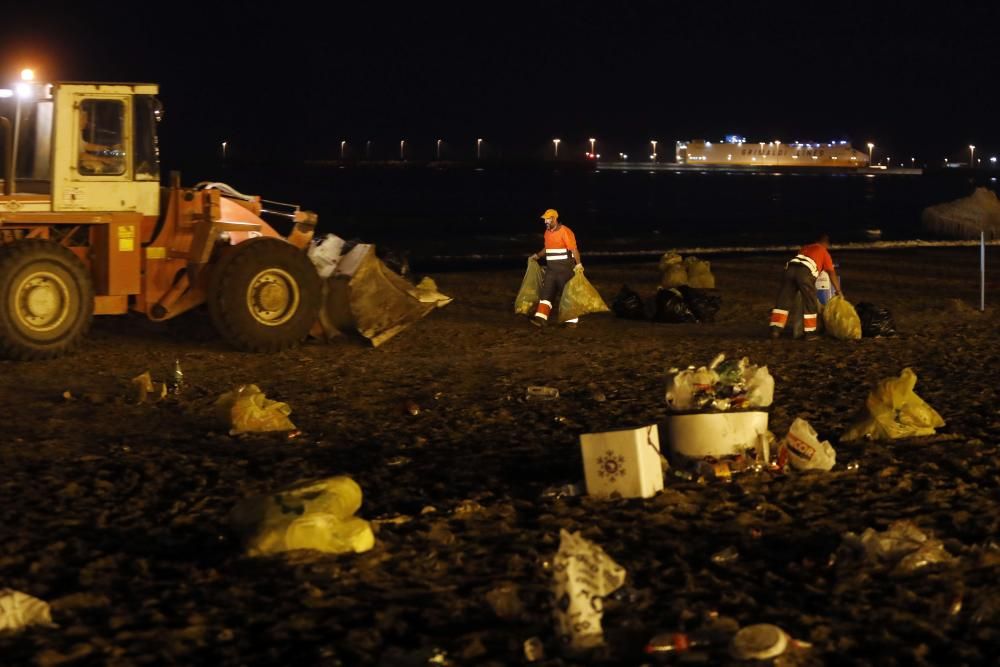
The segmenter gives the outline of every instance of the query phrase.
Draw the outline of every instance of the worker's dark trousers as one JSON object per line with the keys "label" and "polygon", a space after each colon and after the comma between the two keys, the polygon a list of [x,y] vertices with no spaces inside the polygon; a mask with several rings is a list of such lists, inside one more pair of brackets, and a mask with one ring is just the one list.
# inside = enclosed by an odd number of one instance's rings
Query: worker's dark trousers
{"label": "worker's dark trousers", "polygon": [[789,262],[786,266],[780,289],[777,296],[775,308],[771,311],[770,326],[784,328],[787,323],[789,312],[793,306],[796,293],[801,293],[803,302],[804,324],[803,330],[807,333],[815,332],[817,328],[817,317],[819,306],[815,284],[815,279],[807,266],[797,262]]}
{"label": "worker's dark trousers", "polygon": [[[540,301],[535,316],[547,320],[553,308],[553,304],[558,304],[565,286],[574,275],[574,263],[568,260],[548,261],[540,294]],[[575,318],[569,322],[576,322],[579,318]]]}

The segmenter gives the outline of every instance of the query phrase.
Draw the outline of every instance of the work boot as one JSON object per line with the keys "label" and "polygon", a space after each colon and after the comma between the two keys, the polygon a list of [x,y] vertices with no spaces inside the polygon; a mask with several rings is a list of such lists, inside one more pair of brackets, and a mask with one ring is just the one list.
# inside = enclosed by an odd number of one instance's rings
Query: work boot
{"label": "work boot", "polygon": [[562,325],[566,328],[573,329],[577,328],[578,324],[575,322],[566,322]]}
{"label": "work boot", "polygon": [[530,318],[531,325],[532,324],[535,326],[540,328],[545,326],[546,321],[543,317],[534,316]]}
{"label": "work boot", "polygon": [[782,332],[782,328],[774,326],[770,327],[770,339],[776,339],[780,338]]}
{"label": "work boot", "polygon": [[818,336],[815,332],[810,332],[805,334],[803,339],[806,341],[811,342],[818,340]]}

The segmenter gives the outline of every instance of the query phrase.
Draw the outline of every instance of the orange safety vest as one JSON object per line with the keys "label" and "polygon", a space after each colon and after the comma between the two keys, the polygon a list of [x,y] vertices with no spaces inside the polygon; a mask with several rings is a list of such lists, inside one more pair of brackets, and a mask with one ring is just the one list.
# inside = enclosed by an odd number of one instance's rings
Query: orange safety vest
{"label": "orange safety vest", "polygon": [[544,245],[547,262],[567,260],[570,258],[570,251],[576,252],[577,248],[575,236],[571,230],[565,225],[560,225],[556,230],[546,230],[544,234]]}

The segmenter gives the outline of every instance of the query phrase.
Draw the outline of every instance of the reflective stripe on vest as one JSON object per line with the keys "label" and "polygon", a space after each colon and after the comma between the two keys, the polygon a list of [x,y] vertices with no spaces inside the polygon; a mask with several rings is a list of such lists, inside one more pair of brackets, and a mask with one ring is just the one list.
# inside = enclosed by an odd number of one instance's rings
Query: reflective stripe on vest
{"label": "reflective stripe on vest", "polygon": [[805,255],[799,254],[796,257],[789,261],[788,264],[797,263],[805,265],[810,271],[814,278],[818,277],[819,273],[818,267],[813,259]]}
{"label": "reflective stripe on vest", "polygon": [[554,249],[546,248],[545,251],[547,261],[560,260],[565,260],[569,259],[569,251],[565,248]]}

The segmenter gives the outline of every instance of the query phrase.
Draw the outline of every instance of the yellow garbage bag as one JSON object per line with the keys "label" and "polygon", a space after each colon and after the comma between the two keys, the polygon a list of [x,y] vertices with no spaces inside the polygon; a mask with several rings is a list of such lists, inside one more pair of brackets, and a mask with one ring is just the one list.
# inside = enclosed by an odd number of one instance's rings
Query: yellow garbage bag
{"label": "yellow garbage bag", "polygon": [[514,304],[514,314],[525,315],[532,314],[539,301],[544,272],[536,259],[532,257],[527,261],[527,268]]}
{"label": "yellow garbage bag", "polygon": [[241,386],[220,396],[215,403],[216,413],[220,420],[230,425],[230,435],[252,432],[290,431],[297,427],[288,419],[291,409],[288,404],[267,399],[257,385],[250,384]]}
{"label": "yellow garbage bag", "polygon": [[840,440],[845,442],[868,437],[879,440],[893,439],[933,435],[936,428],[946,425],[943,417],[912,391],[917,381],[917,375],[909,368],[904,368],[899,377],[884,378],[873,388],[866,400],[867,415],[847,430]]}
{"label": "yellow garbage bag", "polygon": [[582,271],[577,271],[572,279],[568,281],[564,287],[559,304],[559,321],[564,322],[588,314],[600,312],[606,312],[610,310],[597,291],[586,278]]}
{"label": "yellow garbage bag", "polygon": [[675,263],[667,264],[663,271],[661,281],[661,287],[668,289],[681,286],[688,284],[688,275],[687,270],[683,263]]}
{"label": "yellow garbage bag", "polygon": [[691,287],[699,289],[715,289],[715,280],[710,268],[710,262],[706,260],[700,260],[694,256],[688,256],[684,261],[688,279],[687,284]]}
{"label": "yellow garbage bag", "polygon": [[828,334],[840,340],[857,340],[861,338],[861,324],[860,319],[854,307],[841,296],[837,295],[828,302],[823,309],[822,316],[825,329]]}
{"label": "yellow garbage bag", "polygon": [[267,555],[295,549],[313,549],[329,553],[361,553],[374,547],[374,536],[369,522],[353,515],[361,507],[362,493],[360,486],[348,476],[337,476],[313,482],[301,483],[279,492],[245,499],[234,508],[229,517],[229,524],[243,540],[250,555]]}

